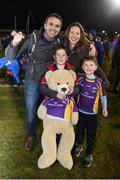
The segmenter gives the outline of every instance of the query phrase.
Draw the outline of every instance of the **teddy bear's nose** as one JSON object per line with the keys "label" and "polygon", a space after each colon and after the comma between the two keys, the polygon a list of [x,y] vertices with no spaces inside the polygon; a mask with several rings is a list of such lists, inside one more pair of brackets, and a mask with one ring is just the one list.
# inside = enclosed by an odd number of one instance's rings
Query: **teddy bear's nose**
{"label": "teddy bear's nose", "polygon": [[67,90],[64,86],[62,89],[61,87],[61,91],[65,92]]}

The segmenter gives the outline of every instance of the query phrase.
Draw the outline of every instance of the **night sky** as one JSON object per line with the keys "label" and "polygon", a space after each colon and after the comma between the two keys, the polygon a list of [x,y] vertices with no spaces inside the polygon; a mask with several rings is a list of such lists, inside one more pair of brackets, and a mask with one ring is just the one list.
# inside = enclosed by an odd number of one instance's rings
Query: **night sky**
{"label": "night sky", "polygon": [[40,0],[39,3],[34,0],[32,3],[28,3],[20,1],[17,1],[13,3],[12,4],[11,1],[5,2],[7,1],[3,2],[0,12],[1,21],[0,19],[0,29],[11,28],[9,29],[14,29],[14,18],[16,15],[16,23],[17,29],[25,29],[28,14],[31,9],[32,15],[30,19],[30,27],[34,29],[39,29],[42,24],[43,23],[46,16],[50,13],[55,12],[60,14],[63,18],[63,31],[67,26],[68,24],[75,21],[79,21],[84,27],[86,30],[93,29],[93,28],[100,32],[100,31],[105,30],[108,32],[114,32],[116,31],[120,33],[120,19],[119,21],[120,13],[120,3],[119,6],[113,8],[114,2],[114,0],[59,0],[61,1],[55,0]]}

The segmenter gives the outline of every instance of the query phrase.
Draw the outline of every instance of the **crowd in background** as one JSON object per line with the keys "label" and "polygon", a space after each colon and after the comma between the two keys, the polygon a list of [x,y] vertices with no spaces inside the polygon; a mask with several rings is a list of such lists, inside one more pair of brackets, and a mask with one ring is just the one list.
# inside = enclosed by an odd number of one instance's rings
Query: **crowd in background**
{"label": "crowd in background", "polygon": [[[95,46],[96,45],[98,60],[98,62],[102,69],[105,69],[105,65],[107,62],[110,66],[111,63],[111,67],[110,71],[114,73],[114,76],[110,81],[111,84],[110,91],[117,94],[119,98],[120,94],[119,80],[120,78],[120,59],[119,44],[120,40],[119,34],[117,35],[118,34],[112,35],[114,36],[110,38],[108,35],[105,35],[98,33],[94,30],[90,30],[86,33],[85,33],[89,40],[94,42]],[[4,36],[3,33],[0,36],[0,57],[4,57],[5,49],[12,40],[15,35],[16,35],[17,31],[12,30],[11,32]],[[27,60],[27,56],[25,53],[19,60],[19,64],[18,66],[20,67],[18,71],[18,75],[20,76],[20,80],[19,84],[24,84],[24,75],[26,67],[26,62],[27,64],[26,58]],[[16,88],[14,92],[17,96],[19,94],[16,81],[12,75],[11,71],[7,70],[7,68],[4,68],[4,71],[0,70],[0,73],[2,77],[7,77],[9,83],[14,86],[14,84]],[[23,32],[22,32],[25,37],[25,39],[28,35]]]}

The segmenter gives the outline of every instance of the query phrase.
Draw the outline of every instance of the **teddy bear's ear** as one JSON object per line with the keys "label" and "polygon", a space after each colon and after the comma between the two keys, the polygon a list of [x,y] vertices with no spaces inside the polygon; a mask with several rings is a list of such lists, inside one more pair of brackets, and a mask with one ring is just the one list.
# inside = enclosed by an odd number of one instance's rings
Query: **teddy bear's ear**
{"label": "teddy bear's ear", "polygon": [[76,79],[76,73],[74,71],[70,70],[71,73],[74,79],[75,81]]}
{"label": "teddy bear's ear", "polygon": [[49,79],[53,73],[53,71],[49,70],[51,71],[47,71],[45,75],[45,79],[47,80],[47,83]]}

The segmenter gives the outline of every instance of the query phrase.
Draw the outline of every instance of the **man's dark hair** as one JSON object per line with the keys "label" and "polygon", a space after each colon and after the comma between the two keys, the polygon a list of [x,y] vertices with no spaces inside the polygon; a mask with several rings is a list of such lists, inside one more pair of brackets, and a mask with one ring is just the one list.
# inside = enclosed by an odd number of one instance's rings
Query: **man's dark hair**
{"label": "man's dark hair", "polygon": [[61,27],[63,23],[62,17],[58,14],[56,13],[52,13],[50,14],[46,17],[45,22],[46,23],[50,17],[54,17],[60,20],[61,22]]}

